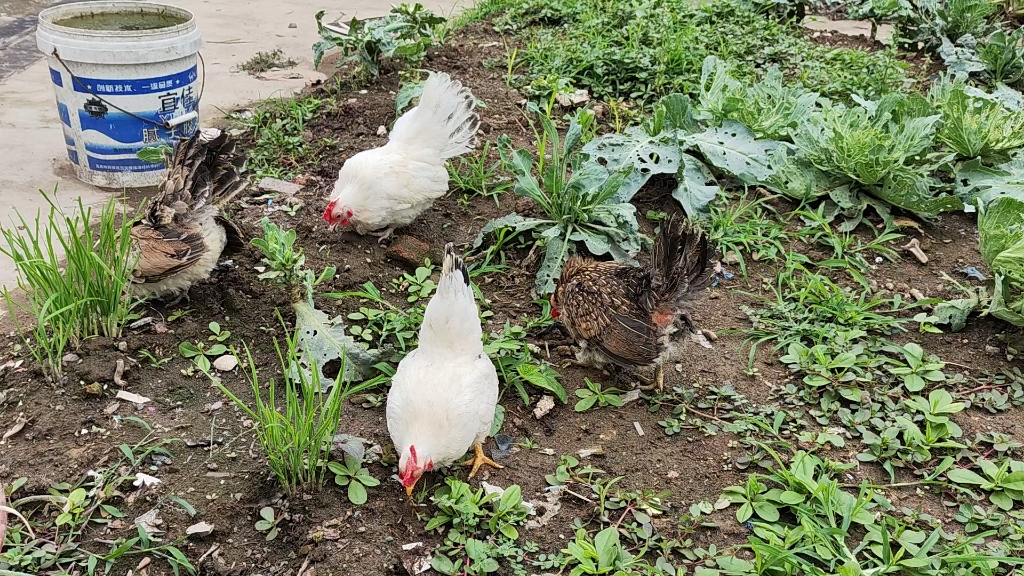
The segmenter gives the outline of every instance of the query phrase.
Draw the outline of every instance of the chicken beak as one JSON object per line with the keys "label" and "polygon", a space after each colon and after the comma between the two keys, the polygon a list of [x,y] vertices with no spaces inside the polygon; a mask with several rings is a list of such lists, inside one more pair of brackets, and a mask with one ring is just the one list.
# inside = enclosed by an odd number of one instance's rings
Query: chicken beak
{"label": "chicken beak", "polygon": [[405,487],[406,494],[411,498],[416,482],[414,480],[413,484],[409,484],[411,485]]}

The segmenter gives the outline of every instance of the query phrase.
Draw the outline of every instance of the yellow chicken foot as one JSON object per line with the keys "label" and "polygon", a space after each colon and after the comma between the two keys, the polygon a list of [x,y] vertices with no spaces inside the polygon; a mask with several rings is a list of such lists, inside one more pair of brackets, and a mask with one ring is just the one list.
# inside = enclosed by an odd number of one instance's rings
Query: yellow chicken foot
{"label": "yellow chicken foot", "polygon": [[372,232],[370,233],[378,237],[378,243],[382,244],[391,236],[395,229],[394,227],[388,227],[382,232]]}
{"label": "yellow chicken foot", "polygon": [[503,468],[503,466],[495,462],[486,456],[483,451],[482,444],[475,444],[474,454],[475,453],[474,457],[470,460],[462,463],[463,466],[472,466],[468,479],[472,479],[478,471],[481,466],[485,464],[493,467],[497,469]]}

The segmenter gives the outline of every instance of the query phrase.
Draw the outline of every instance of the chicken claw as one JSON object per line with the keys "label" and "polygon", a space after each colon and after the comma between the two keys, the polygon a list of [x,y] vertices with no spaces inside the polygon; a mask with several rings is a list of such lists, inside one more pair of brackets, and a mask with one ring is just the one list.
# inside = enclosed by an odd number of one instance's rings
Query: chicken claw
{"label": "chicken claw", "polygon": [[382,244],[391,236],[395,229],[394,227],[388,227],[382,232],[372,232],[370,233],[378,237],[378,243]]}
{"label": "chicken claw", "polygon": [[497,469],[501,469],[505,467],[499,464],[498,464],[486,456],[483,451],[482,444],[476,443],[474,450],[475,455],[473,459],[462,463],[463,466],[472,466],[468,479],[472,479],[478,471],[481,466],[485,464],[493,467]]}
{"label": "chicken claw", "polygon": [[183,301],[190,305],[191,301],[187,290],[182,292],[178,295],[172,300],[164,300],[164,304],[165,308],[172,308],[178,305]]}
{"label": "chicken claw", "polygon": [[650,391],[655,390],[660,393],[664,392],[664,372],[663,365],[659,363],[656,366],[655,373],[653,379],[649,380],[637,374],[636,375],[638,379],[645,381],[646,385],[642,386],[637,386],[637,389],[645,391]]}

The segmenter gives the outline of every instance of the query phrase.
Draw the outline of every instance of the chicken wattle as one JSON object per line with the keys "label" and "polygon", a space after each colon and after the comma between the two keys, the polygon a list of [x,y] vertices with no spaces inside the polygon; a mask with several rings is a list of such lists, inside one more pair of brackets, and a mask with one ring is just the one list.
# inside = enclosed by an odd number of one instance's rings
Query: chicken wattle
{"label": "chicken wattle", "polygon": [[482,445],[489,434],[498,398],[498,377],[494,366],[484,350],[478,310],[465,263],[450,243],[445,246],[444,263],[436,291],[426,308],[419,334],[418,346],[399,363],[387,400],[386,417],[389,432],[399,457],[398,467],[400,480],[409,495],[424,472],[448,465],[474,447],[474,458],[465,464],[472,465],[471,478],[483,464],[502,468],[484,455]]}

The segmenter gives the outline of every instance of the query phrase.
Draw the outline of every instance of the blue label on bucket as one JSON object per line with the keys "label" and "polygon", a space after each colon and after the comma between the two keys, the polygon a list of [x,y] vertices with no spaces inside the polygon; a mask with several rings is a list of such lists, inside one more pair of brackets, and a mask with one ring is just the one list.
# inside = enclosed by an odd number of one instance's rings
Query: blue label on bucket
{"label": "blue label on bucket", "polygon": [[175,74],[159,77],[140,79],[100,79],[79,77],[73,82],[75,92],[84,93],[94,93],[98,95],[140,95],[179,90],[195,82],[197,78],[197,66]]}
{"label": "blue label on bucket", "polygon": [[51,79],[54,84],[59,87],[63,87],[63,84],[61,74],[56,70],[52,68],[49,68],[50,74]]}
{"label": "blue label on bucket", "polygon": [[72,148],[67,149],[68,156],[70,160],[73,164],[77,165],[79,164],[78,151]]}
{"label": "blue label on bucket", "polygon": [[61,102],[57,102],[57,105],[60,118],[63,124],[71,128],[71,124],[69,110],[67,105]]}
{"label": "blue label on bucket", "polygon": [[[144,148],[170,142],[174,139],[190,132],[189,127],[194,126],[194,122],[187,122],[170,130],[143,120],[144,119],[159,123],[178,114],[165,114],[160,111],[135,112],[135,116],[119,112],[104,112],[101,117],[94,111],[80,110],[79,116],[89,169],[105,172],[144,172],[164,169],[164,164],[143,162],[137,158],[137,153]],[[178,108],[179,113],[187,112],[187,109]]]}

